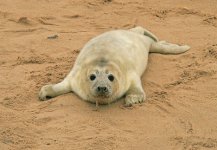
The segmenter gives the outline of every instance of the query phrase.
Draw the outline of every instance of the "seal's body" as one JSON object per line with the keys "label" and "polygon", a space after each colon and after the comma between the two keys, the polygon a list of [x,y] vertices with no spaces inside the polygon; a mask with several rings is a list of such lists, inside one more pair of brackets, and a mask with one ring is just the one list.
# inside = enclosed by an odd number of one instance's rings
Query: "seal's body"
{"label": "seal's body", "polygon": [[126,106],[131,106],[132,104],[144,101],[145,97],[145,93],[143,90],[140,78],[146,68],[148,60],[148,53],[152,52],[176,54],[185,52],[191,47],[187,46],[181,46],[163,41],[158,41],[156,36],[147,30],[141,27],[137,27],[129,30],[120,30],[110,31],[100,35],[90,40],[83,48],[77,58],[73,68],[71,71],[63,81],[57,84],[43,86],[39,94],[39,99],[44,100],[49,97],[53,97],[72,91],[79,95],[83,99],[95,103],[105,104],[110,103],[119,98],[126,95],[125,100]]}

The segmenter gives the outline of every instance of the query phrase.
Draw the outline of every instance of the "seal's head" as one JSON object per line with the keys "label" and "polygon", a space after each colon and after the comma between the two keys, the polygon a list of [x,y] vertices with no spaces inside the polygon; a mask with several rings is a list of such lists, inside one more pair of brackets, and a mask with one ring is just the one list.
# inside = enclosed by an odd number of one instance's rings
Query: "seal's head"
{"label": "seal's head", "polygon": [[116,94],[116,93],[118,86],[118,77],[117,72],[113,69],[107,66],[105,67],[96,67],[92,68],[89,70],[87,75],[89,88],[89,92],[91,99],[98,101],[101,104],[105,104],[110,102]]}

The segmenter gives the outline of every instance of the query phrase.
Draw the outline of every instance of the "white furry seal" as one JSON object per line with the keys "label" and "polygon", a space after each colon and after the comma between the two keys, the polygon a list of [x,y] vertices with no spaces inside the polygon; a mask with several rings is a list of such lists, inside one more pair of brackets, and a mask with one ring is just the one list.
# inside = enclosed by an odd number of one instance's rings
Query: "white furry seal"
{"label": "white furry seal", "polygon": [[159,41],[156,36],[147,30],[141,27],[136,27],[129,30],[120,30],[110,31],[100,35],[90,40],[83,48],[77,58],[73,68],[71,71],[63,81],[57,84],[47,85],[42,87],[39,94],[39,98],[43,100],[73,91],[74,92],[83,99],[98,104],[108,104],[125,95],[125,105],[130,106],[133,104],[142,102],[145,100],[146,96],[142,86],[140,78],[146,68],[148,60],[148,52],[154,52],[168,54],[178,54],[187,51],[190,47],[186,45],[182,46],[165,42],[166,41]]}

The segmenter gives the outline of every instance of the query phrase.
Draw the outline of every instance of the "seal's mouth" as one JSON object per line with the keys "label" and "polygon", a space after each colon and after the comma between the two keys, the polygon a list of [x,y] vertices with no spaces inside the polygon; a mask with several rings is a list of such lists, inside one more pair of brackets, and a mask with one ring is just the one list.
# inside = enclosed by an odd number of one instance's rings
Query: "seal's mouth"
{"label": "seal's mouth", "polygon": [[93,98],[94,100],[100,104],[109,104],[109,103],[111,99],[111,95],[95,95]]}
{"label": "seal's mouth", "polygon": [[95,102],[96,106],[96,110],[98,110],[100,104],[101,105],[106,105],[110,104],[111,100],[112,99],[111,94],[107,95],[103,94],[99,95],[98,93],[98,95],[94,95],[93,98]]}
{"label": "seal's mouth", "polygon": [[110,97],[110,94],[98,94],[93,97],[96,97],[98,99],[106,99]]}
{"label": "seal's mouth", "polygon": [[101,104],[109,104],[111,102],[112,96],[113,94],[112,89],[109,85],[101,84],[100,85],[98,84],[96,85],[95,85],[90,89],[91,91],[91,98],[96,105]]}
{"label": "seal's mouth", "polygon": [[106,99],[110,98],[112,94],[110,90],[102,91],[98,90],[94,90],[94,93],[93,91],[92,96],[96,99]]}

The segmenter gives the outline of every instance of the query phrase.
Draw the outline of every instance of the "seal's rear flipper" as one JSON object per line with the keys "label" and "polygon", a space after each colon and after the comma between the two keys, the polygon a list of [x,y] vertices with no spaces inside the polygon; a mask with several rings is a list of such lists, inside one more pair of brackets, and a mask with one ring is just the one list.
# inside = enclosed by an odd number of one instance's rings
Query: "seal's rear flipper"
{"label": "seal's rear flipper", "polygon": [[169,43],[165,41],[160,41],[158,42],[153,42],[150,49],[150,52],[165,54],[178,54],[183,53],[190,49],[190,46],[186,45],[182,45],[182,46],[175,44]]}
{"label": "seal's rear flipper", "polygon": [[158,36],[156,36],[152,33],[146,29],[142,27],[138,26],[137,27],[130,29],[130,31],[140,34],[147,36],[151,38],[156,42],[158,42],[159,41],[157,37]]}
{"label": "seal's rear flipper", "polygon": [[151,52],[165,54],[176,54],[183,53],[190,49],[191,48],[187,45],[180,46],[180,45],[169,43],[165,41],[159,41],[159,39],[152,33],[146,29],[142,27],[138,26],[137,27],[130,29],[130,31],[140,34],[147,36],[153,39],[154,41],[151,46],[150,51]]}

